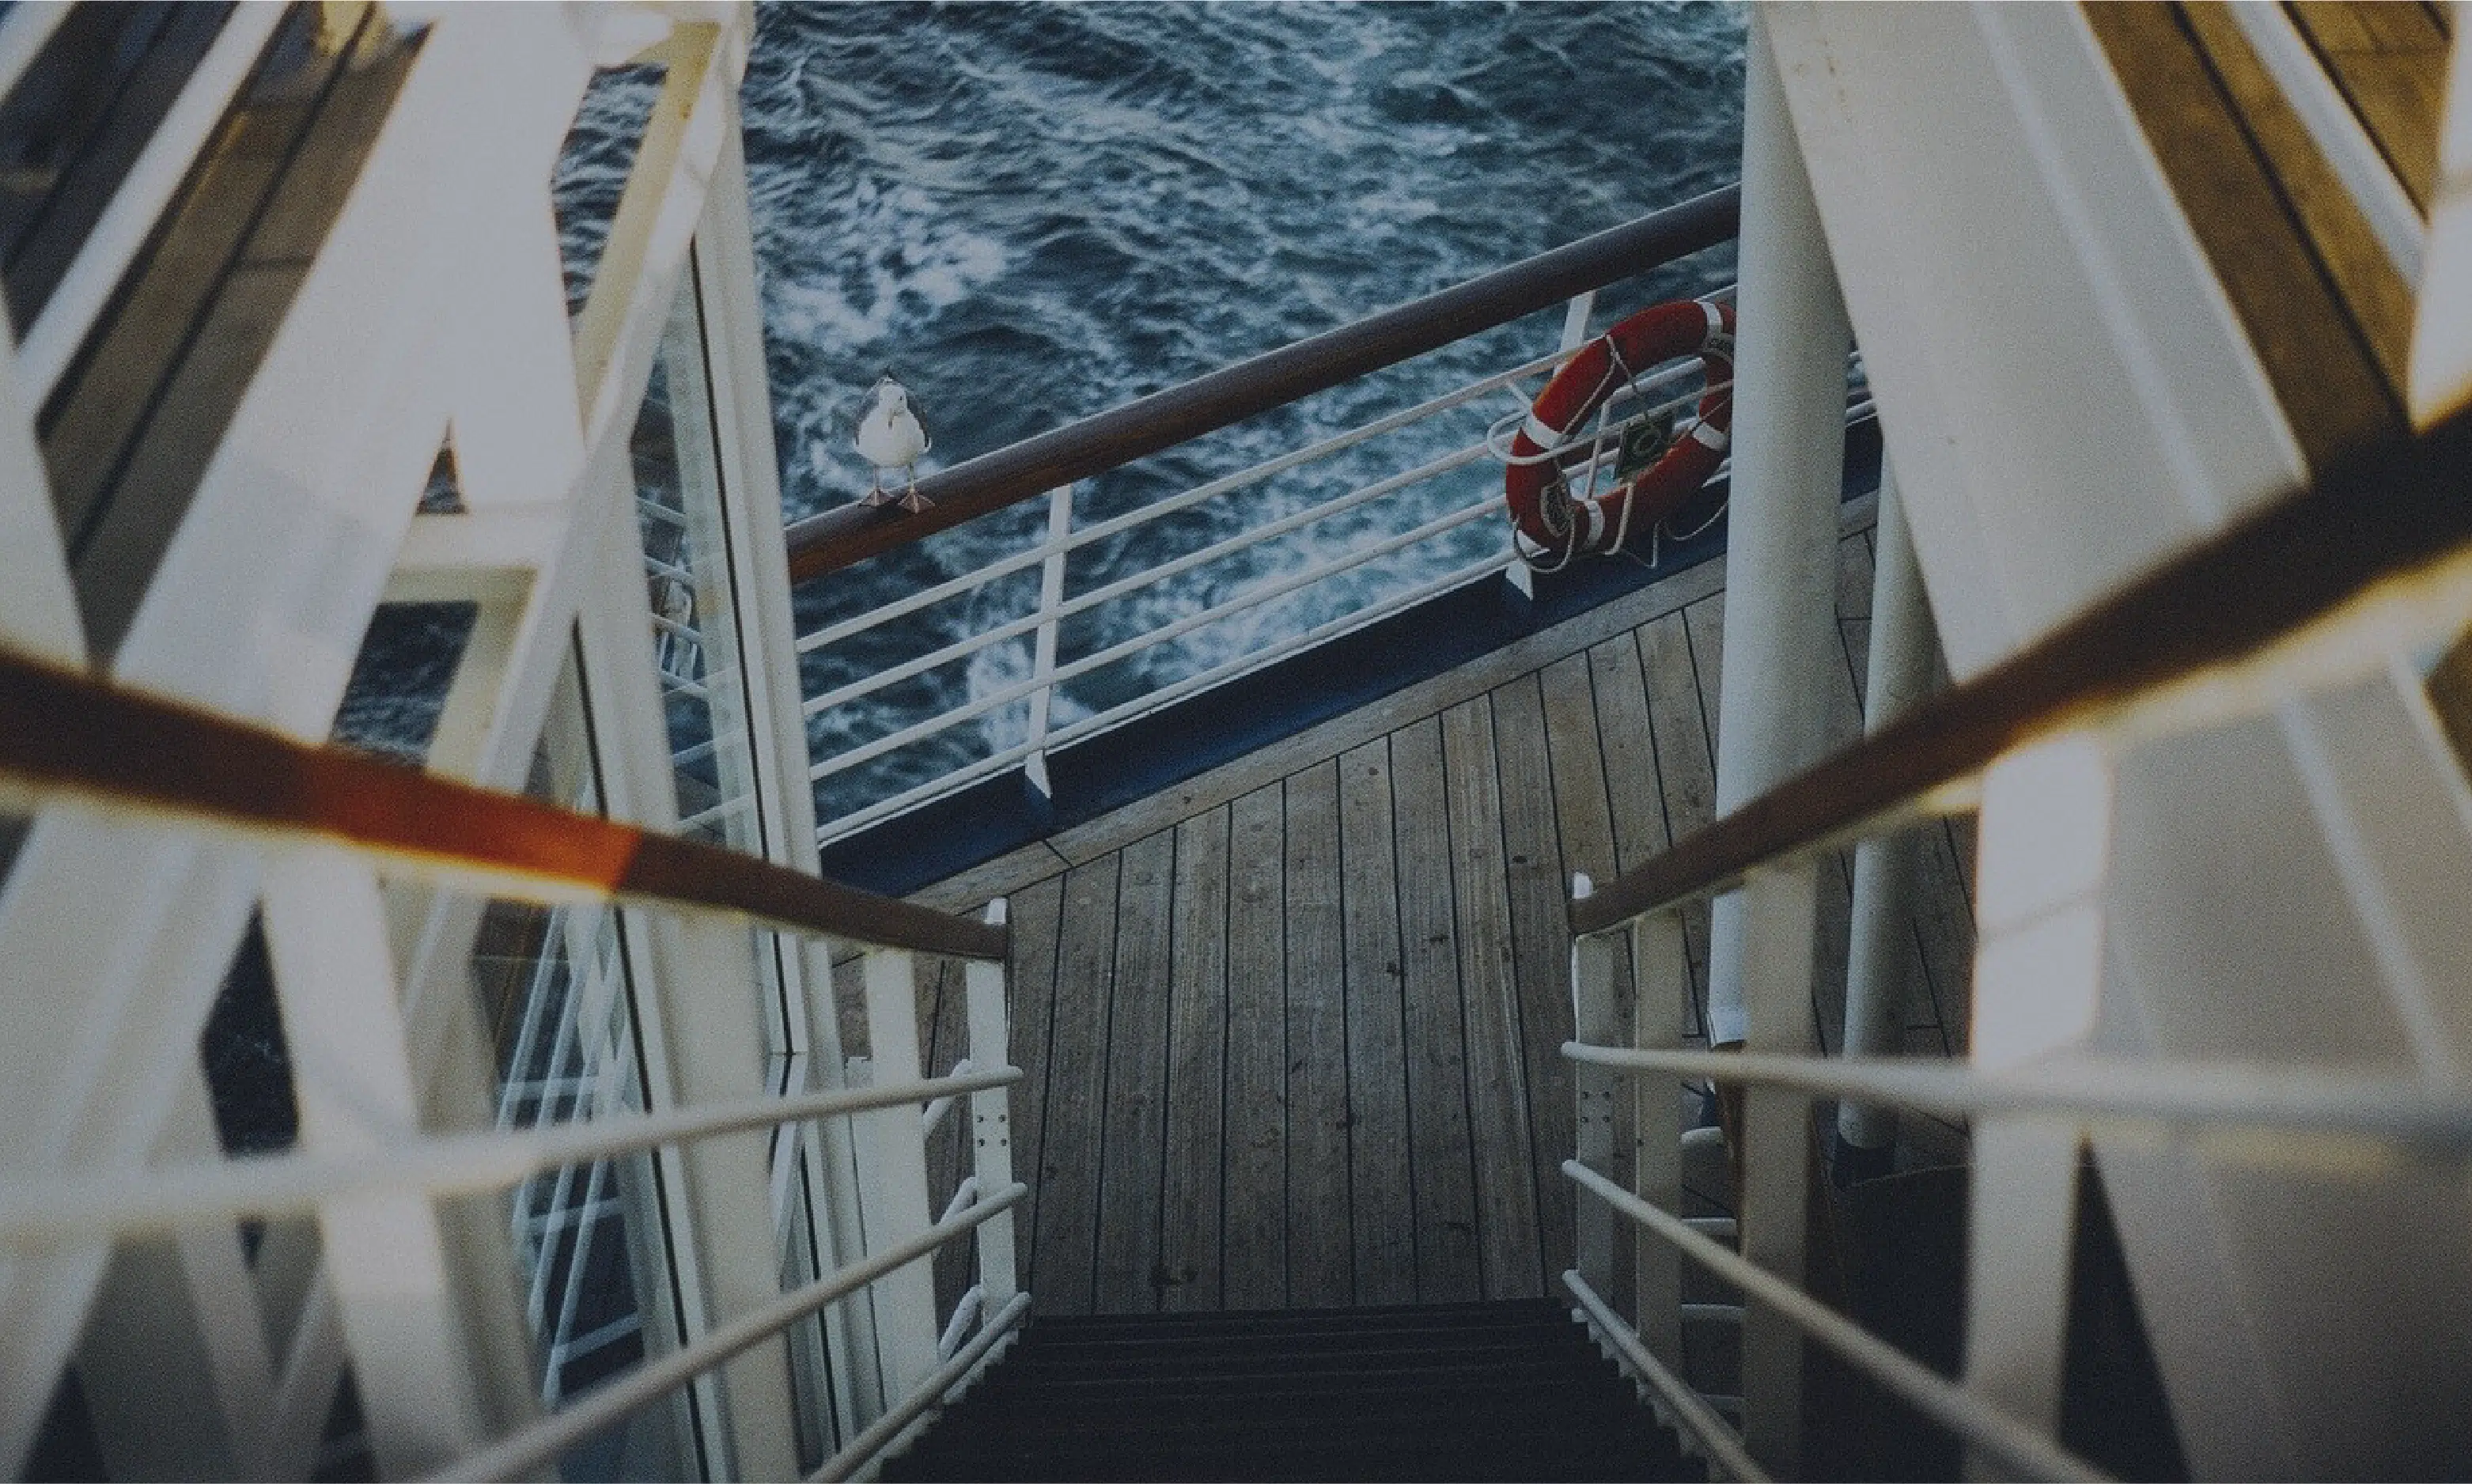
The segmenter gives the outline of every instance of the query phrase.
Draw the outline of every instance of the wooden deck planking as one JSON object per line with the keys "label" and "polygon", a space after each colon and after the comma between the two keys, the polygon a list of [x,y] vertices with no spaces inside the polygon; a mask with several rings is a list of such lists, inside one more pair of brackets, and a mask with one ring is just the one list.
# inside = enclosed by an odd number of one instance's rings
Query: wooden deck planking
{"label": "wooden deck planking", "polygon": [[1539,1294],[1537,1191],[1531,1164],[1530,1102],[1521,1049],[1507,859],[1503,842],[1492,707],[1485,697],[1450,708],[1441,717],[1447,819],[1452,850],[1453,898],[1461,949],[1460,974],[1484,1298],[1535,1297]]}
{"label": "wooden deck planking", "polygon": [[1459,941],[1440,722],[1427,717],[1390,736],[1402,972],[1404,1051],[1418,1301],[1432,1303],[1462,1299],[1482,1292]]}
{"label": "wooden deck planking", "polygon": [[1226,1160],[1224,1126],[1228,1008],[1228,924],[1230,808],[1223,806],[1179,824],[1176,831],[1173,944],[1168,978],[1171,1002],[1160,1250],[1162,1309],[1216,1310],[1222,1306],[1222,1196]]}
{"label": "wooden deck planking", "polygon": [[1338,762],[1342,867],[1348,1133],[1354,1303],[1385,1305],[1414,1302],[1417,1286],[1414,1205],[1412,1189],[1414,1146],[1410,1130],[1406,1067],[1403,951],[1400,940],[1393,787],[1388,738],[1366,743],[1343,755]]}
{"label": "wooden deck planking", "polygon": [[1162,1269],[1160,1236],[1167,1086],[1170,1062],[1171,940],[1175,879],[1175,834],[1166,830],[1129,846],[1120,854],[1115,947],[1106,1048],[1099,1205],[1112,1219],[1098,1225],[1094,1302],[1098,1312],[1149,1312],[1159,1308]]}
{"label": "wooden deck planking", "polygon": [[1049,1041],[1048,1087],[1039,1167],[1046,1186],[1037,1209],[1036,1303],[1048,1313],[1094,1312],[1097,1228],[1126,1218],[1115,1212],[1108,1223],[1097,1222],[1107,1068],[1108,1024],[1113,979],[1119,857],[1113,854],[1066,874],[1058,937],[1056,1002]]}
{"label": "wooden deck planking", "polygon": [[[1029,1257],[1042,1312],[1436,1302],[1546,1293],[1570,1255],[1571,1192],[1556,1171],[1571,1145],[1571,1079],[1557,1048],[1570,1032],[1564,893],[1571,870],[1607,876],[1639,864],[1712,816],[1715,680],[1722,648],[1722,591],[1702,580],[1626,628],[1584,630],[1525,669],[1424,691],[1431,708],[1324,724],[1320,755],[1292,751],[1277,777],[1263,777],[1259,755],[1083,828],[1084,861],[1023,850],[976,885],[1012,891],[1020,932],[1015,1048],[1031,1077],[1020,1107],[1030,1165],[1041,1172]],[[1971,945],[1961,825],[1924,827],[1925,895],[1915,922],[1910,1036],[1917,1049],[1961,1046]],[[1846,648],[1828,698],[1841,730],[1855,727],[1868,619],[1869,547],[1859,530],[1842,547],[1838,627]],[[1914,1144],[1926,1159],[1962,1157],[1962,1130],[1916,1119]],[[1823,897],[1842,954],[1850,874],[1833,864]],[[1705,910],[1686,918],[1696,975],[1705,983]],[[1815,1009],[1831,1046],[1842,1032],[1825,1005]]]}
{"label": "wooden deck planking", "polygon": [[1230,806],[1227,1051],[1224,1100],[1226,1168],[1224,1185],[1223,1286],[1227,1309],[1277,1308],[1286,1303],[1287,1032],[1285,1016],[1284,821],[1283,785],[1276,782],[1237,799]]}

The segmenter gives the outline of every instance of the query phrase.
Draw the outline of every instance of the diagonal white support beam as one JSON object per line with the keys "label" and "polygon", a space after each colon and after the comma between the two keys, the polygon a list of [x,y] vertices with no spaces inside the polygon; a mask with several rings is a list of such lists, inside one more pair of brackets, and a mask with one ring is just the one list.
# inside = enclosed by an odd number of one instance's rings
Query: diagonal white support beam
{"label": "diagonal white support beam", "polygon": [[[418,1135],[421,1113],[388,950],[384,910],[371,866],[334,846],[305,846],[278,851],[268,863],[264,920],[300,1112],[302,1145],[319,1154],[373,1153]],[[391,1476],[435,1468],[478,1447],[487,1432],[474,1386],[476,1365],[450,1280],[452,1269],[435,1207],[423,1195],[394,1193],[332,1200],[319,1211],[329,1277],[337,1298],[371,1443],[383,1472]]]}
{"label": "diagonal white support beam", "polygon": [[[2094,1032],[2104,974],[2104,902],[2113,849],[2113,766],[2101,738],[2078,732],[2022,750],[1996,763],[1985,777],[1978,889],[1978,935],[1969,1054],[1986,1070],[2014,1066],[2083,1045]],[[2008,1117],[1977,1121],[1970,1200],[1965,1361],[1966,1389],[2049,1437],[2057,1435],[2068,1326],[2080,1135],[2066,1120]],[[1977,1453],[1966,1464],[1971,1478],[2007,1477],[1998,1464]]]}

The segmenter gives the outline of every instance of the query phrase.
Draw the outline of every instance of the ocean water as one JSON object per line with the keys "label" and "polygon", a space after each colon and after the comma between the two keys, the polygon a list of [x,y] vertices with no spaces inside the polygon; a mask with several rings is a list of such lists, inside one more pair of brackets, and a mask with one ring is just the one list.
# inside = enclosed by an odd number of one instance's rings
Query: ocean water
{"label": "ocean water", "polygon": [[[876,378],[904,380],[937,442],[922,468],[942,467],[1454,283],[1727,182],[1739,169],[1743,13],[1731,5],[764,4],[742,97],[770,379],[787,515],[793,519],[855,498],[871,478],[849,438]],[[1143,505],[1554,347],[1558,308],[1082,485],[1074,498],[1082,522]],[[1486,521],[1085,676],[1057,698],[1057,726],[1502,548],[1506,527]],[[1099,609],[1061,627],[1065,662],[1499,489],[1499,467],[1482,465]],[[1074,554],[1067,586],[1076,592],[1469,443],[1513,403],[1500,398]],[[797,594],[802,631],[982,566],[1044,532],[1045,502],[1031,502],[807,586]],[[572,286],[587,281],[599,217],[614,200],[652,79],[613,73],[595,91],[560,168]],[[811,739],[820,758],[1018,681],[1032,664],[1027,635],[815,718]],[[805,659],[811,695],[1025,613],[1036,597],[1034,568]],[[826,781],[819,801],[827,819],[1018,738],[1028,707],[1019,702]],[[1730,280],[1725,247],[1604,295],[1599,318]]]}

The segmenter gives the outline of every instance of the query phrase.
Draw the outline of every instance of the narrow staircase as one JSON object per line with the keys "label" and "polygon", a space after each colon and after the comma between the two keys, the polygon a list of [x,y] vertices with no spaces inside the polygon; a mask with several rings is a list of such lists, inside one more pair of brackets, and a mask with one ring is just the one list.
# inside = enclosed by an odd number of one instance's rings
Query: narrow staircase
{"label": "narrow staircase", "polygon": [[903,1455],[887,1463],[882,1477],[894,1480],[1177,1479],[1679,1480],[1704,1477],[1567,1310],[1546,1300],[1445,1305],[1034,1319],[1010,1352]]}

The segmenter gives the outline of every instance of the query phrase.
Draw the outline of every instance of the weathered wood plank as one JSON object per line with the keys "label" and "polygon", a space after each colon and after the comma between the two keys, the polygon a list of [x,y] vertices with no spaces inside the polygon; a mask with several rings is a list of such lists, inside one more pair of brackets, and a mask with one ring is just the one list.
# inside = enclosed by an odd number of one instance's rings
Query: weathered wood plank
{"label": "weathered wood plank", "polygon": [[1416,1247],[1413,1200],[1400,935],[1391,765],[1387,738],[1351,750],[1338,761],[1344,955],[1349,1189],[1355,1303],[1369,1304],[1411,1304],[1416,1297]]}
{"label": "weathered wood plank", "polygon": [[1617,873],[1634,868],[1669,845],[1654,732],[1636,636],[1628,633],[1595,645],[1587,653],[1590,684],[1602,752]]}
{"label": "weathered wood plank", "polygon": [[2082,9],[2285,410],[2310,467],[2322,467],[2339,451],[2402,430],[2401,411],[2379,375],[2358,327],[2335,298],[2235,110],[2199,51],[2178,7],[2096,5]]}
{"label": "weathered wood plank", "polygon": [[1177,834],[1164,1182],[1160,1251],[1162,1308],[1215,1310],[1222,1306],[1222,1194],[1227,1152],[1224,1122],[1228,1012],[1230,809],[1223,806],[1177,826]]}
{"label": "weathered wood plank", "polygon": [[1068,1315],[1094,1311],[1096,1239],[1114,961],[1119,857],[1112,854],[1066,874],[1064,885],[1040,1170],[1046,1185],[1036,1211],[1038,1255],[1034,1302],[1041,1312]]}
{"label": "weathered wood plank", "polygon": [[1568,656],[1540,671],[1537,680],[1560,858],[1566,888],[1571,873],[1586,873],[1595,880],[1608,880],[1618,869],[1605,752],[1599,732],[1588,654]]}
{"label": "weathered wood plank", "polygon": [[2258,58],[2230,12],[2217,4],[2187,7],[2184,21],[2284,187],[2283,193],[2342,303],[2360,328],[2389,395],[2399,397],[2404,385],[2413,310],[2413,290],[2396,271],[2350,194]]}
{"label": "weathered wood plank", "polygon": [[1226,1135],[1223,1265],[1224,1304],[1231,1310],[1286,1306],[1287,1038],[1285,1003],[1284,791],[1276,782],[1235,800],[1230,806]]}
{"label": "weathered wood plank", "polygon": [[1484,1297],[1468,1112],[1468,1081],[1460,980],[1460,936],[1454,908],[1451,838],[1440,722],[1430,717],[1396,731],[1389,738],[1397,859],[1410,1153],[1416,1262],[1416,1301],[1423,1303],[1466,1302]]}
{"label": "weathered wood plank", "polygon": [[2448,40],[2419,7],[2394,4],[2329,5],[2323,0],[2297,0],[2290,9],[2415,205],[2426,211],[2436,182],[2438,131],[2443,110]]}
{"label": "weathered wood plank", "polygon": [[1517,989],[1491,706],[1481,697],[1442,713],[1441,731],[1460,964],[1482,1276],[1486,1298],[1534,1297],[1541,1293],[1537,1209],[1518,1016]]}
{"label": "weathered wood plank", "polygon": [[1294,775],[1285,783],[1288,1073],[1288,1290],[1292,1307],[1343,1305],[1353,1302],[1346,1029],[1337,764],[1334,759]]}
{"label": "weathered wood plank", "polygon": [[1722,594],[1691,604],[1683,611],[1692,663],[1693,680],[1699,691],[1701,718],[1709,756],[1715,757],[1720,732],[1720,686],[1723,661],[1724,609]]}
{"label": "weathered wood plank", "polygon": [[1163,832],[1129,846],[1119,855],[1119,876],[1100,1185],[1094,1215],[1097,1256],[1094,1304],[1099,1312],[1150,1312],[1158,1308],[1161,1209],[1170,1040],[1170,966],[1176,836]]}
{"label": "weathered wood plank", "polygon": [[1012,1095],[1012,1138],[1016,1171],[1030,1187],[1024,1207],[1017,1209],[1015,1225],[1020,1284],[1030,1292],[1034,1272],[1039,1204],[1049,1185],[1044,1137],[1047,1095],[1053,1062],[1051,1052],[1063,881],[1060,874],[1022,888],[1008,900],[1012,942],[1008,976],[1009,1051],[1025,1075]]}
{"label": "weathered wood plank", "polygon": [[[1590,656],[1581,652],[1545,668],[1538,677],[1551,778],[1562,889],[1567,892],[1575,873],[1585,873],[1595,881],[1611,880],[1619,872],[1604,739],[1600,734]],[[1612,935],[1612,1022],[1628,1029],[1632,1022],[1634,994],[1628,932]],[[1632,1241],[1613,1242],[1608,1296],[1618,1311],[1628,1314],[1635,1299]],[[1610,1148],[1622,1151],[1626,1167],[1636,1139],[1635,1099],[1627,1096],[1614,1100]],[[1571,1004],[1570,955],[1564,953],[1563,1003]],[[1577,1088],[1573,1071],[1557,1057],[1566,1081]]]}
{"label": "weathered wood plank", "polygon": [[[1636,631],[1647,706],[1652,724],[1668,843],[1706,826],[1714,819],[1714,773],[1709,726],[1702,716],[1701,694],[1684,612],[1663,617]],[[1692,985],[1692,1041],[1704,1043],[1710,926],[1708,906],[1703,901],[1687,904],[1682,914]]]}
{"label": "weathered wood plank", "polygon": [[1550,1286],[1575,1252],[1572,1187],[1557,1170],[1575,1148],[1575,1093],[1569,1065],[1557,1049],[1575,1034],[1569,990],[1568,892],[1557,834],[1551,759],[1537,680],[1531,676],[1496,690],[1492,696],[1516,968],[1521,1053],[1525,1060],[1542,1248],[1539,1282]]}

